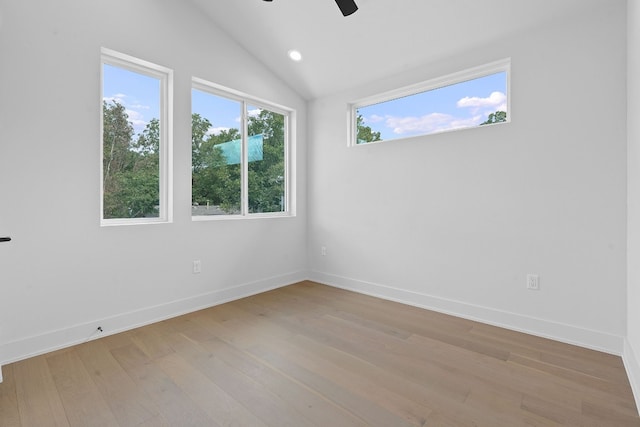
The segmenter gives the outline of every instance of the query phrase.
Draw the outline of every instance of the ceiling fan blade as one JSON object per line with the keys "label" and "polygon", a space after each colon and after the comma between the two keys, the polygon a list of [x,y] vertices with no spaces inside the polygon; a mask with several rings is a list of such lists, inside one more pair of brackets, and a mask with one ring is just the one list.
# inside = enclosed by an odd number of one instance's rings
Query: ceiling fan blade
{"label": "ceiling fan blade", "polygon": [[[350,15],[357,11],[358,10],[358,6],[356,4],[354,0],[335,0],[342,13],[345,17]],[[264,1],[270,2],[273,0],[265,0]]]}
{"label": "ceiling fan blade", "polygon": [[359,9],[358,8],[354,0],[335,0],[342,13],[345,17],[350,15],[357,11]]}

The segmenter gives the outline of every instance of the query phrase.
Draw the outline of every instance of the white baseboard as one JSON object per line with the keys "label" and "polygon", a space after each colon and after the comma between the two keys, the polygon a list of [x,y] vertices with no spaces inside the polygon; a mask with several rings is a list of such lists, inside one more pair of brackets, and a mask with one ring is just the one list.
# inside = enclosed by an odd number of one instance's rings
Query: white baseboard
{"label": "white baseboard", "polygon": [[640,416],[640,360],[636,357],[638,353],[636,353],[626,338],[624,344],[623,362],[626,370],[636,403],[636,407]]}
{"label": "white baseboard", "polygon": [[542,319],[535,318],[514,313],[433,296],[382,285],[320,272],[313,270],[310,274],[310,280],[347,290],[423,308],[500,327],[604,352],[621,356],[623,352],[623,337]]}
{"label": "white baseboard", "polygon": [[[183,299],[134,311],[92,321],[7,343],[0,345],[0,354],[2,358],[0,362],[0,383],[1,381],[1,366],[13,362],[74,345],[104,336],[115,334],[121,332],[227,302],[281,287],[308,279],[307,271],[299,271],[254,282],[238,285]],[[89,335],[99,326],[103,327],[103,333]]]}

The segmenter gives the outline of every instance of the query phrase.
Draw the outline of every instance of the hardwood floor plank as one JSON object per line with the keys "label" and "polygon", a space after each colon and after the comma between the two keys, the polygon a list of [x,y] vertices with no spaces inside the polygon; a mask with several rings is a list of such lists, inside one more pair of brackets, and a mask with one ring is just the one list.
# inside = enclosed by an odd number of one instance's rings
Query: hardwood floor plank
{"label": "hardwood floor plank", "polygon": [[349,312],[341,311],[335,311],[330,314],[330,316],[343,321],[352,323],[360,327],[388,335],[395,338],[406,339],[410,337],[413,333],[397,327],[391,326],[387,323],[375,319],[365,318]]}
{"label": "hardwood floor plank", "polygon": [[145,392],[141,391],[112,355],[105,340],[101,339],[77,346],[76,351],[83,365],[103,397],[107,402],[118,422],[122,426],[136,426],[144,422],[155,418],[159,412],[158,408]]}
{"label": "hardwood floor plank", "polygon": [[158,408],[160,415],[171,425],[207,426],[216,424],[190,399],[184,393],[160,368],[151,361],[142,350],[133,344],[128,346],[122,347],[111,350],[113,356],[141,390],[145,392],[154,402]]}
{"label": "hardwood floor plank", "polygon": [[136,424],[136,427],[176,427],[167,421],[160,415],[157,415],[153,417],[140,423],[141,424]]}
{"label": "hardwood floor plank", "polygon": [[587,375],[562,367],[522,357],[518,355],[511,355],[509,362],[534,369],[548,374],[554,382],[564,379],[582,388],[588,389],[592,393],[599,392],[600,396],[608,395],[625,400],[629,399],[630,386],[624,383],[609,381]]}
{"label": "hardwood floor plank", "polygon": [[[594,379],[584,374],[575,372],[565,375],[559,375],[545,374],[545,370],[536,369],[538,361],[531,361],[532,366],[526,363],[515,364],[510,361],[504,362],[483,356],[470,357],[466,354],[466,350],[461,348],[449,348],[447,344],[437,342],[421,337],[413,337],[409,340],[423,340],[429,349],[429,357],[433,358],[430,363],[439,363],[440,359],[445,357],[451,362],[460,365],[463,372],[474,389],[482,390],[486,393],[496,389],[510,390],[511,393],[522,393],[534,396],[543,396],[551,402],[562,405],[567,411],[579,412],[585,398],[593,399],[613,409],[625,413],[629,410],[628,402],[616,395],[607,392],[608,387],[600,387],[601,383],[596,387],[585,389],[585,381],[590,384]],[[551,371],[563,369],[555,366]]]}
{"label": "hardwood floor plank", "polygon": [[162,357],[173,352],[173,350],[165,341],[162,334],[165,331],[166,323],[156,323],[143,328],[139,328],[133,331],[131,335],[131,340],[138,348],[144,352],[146,356],[152,360]]}
{"label": "hardwood floor plank", "polygon": [[59,394],[48,367],[45,357],[35,357],[13,364],[18,405],[22,427],[70,426]]}
{"label": "hardwood floor plank", "polygon": [[624,366],[612,366],[604,365],[582,358],[565,356],[557,354],[553,354],[542,352],[539,359],[542,362],[567,369],[575,371],[594,377],[608,381],[624,383],[628,380]]}
{"label": "hardwood floor plank", "polygon": [[[360,315],[364,318],[379,318],[391,325],[402,325],[412,333],[417,333],[423,328],[440,331],[449,331],[456,334],[467,332],[477,324],[471,321],[449,315],[374,297],[355,293],[341,289],[328,287],[311,282],[303,282],[284,288],[288,292],[294,292],[300,295],[312,294],[317,296],[317,300],[324,300],[326,305],[334,310],[342,310]],[[398,311],[402,311],[402,316],[397,315]]]}
{"label": "hardwood floor plank", "polygon": [[470,392],[465,378],[455,374],[458,369],[445,363],[435,364],[426,363],[421,359],[421,355],[411,354],[401,354],[389,352],[387,345],[383,341],[377,340],[368,335],[363,335],[341,324],[340,325],[326,318],[307,318],[301,328],[301,334],[350,354],[407,379],[420,382],[424,384],[433,384],[438,386],[443,393],[456,396],[465,396]]}
{"label": "hardwood floor plank", "polygon": [[521,406],[523,410],[536,414],[544,418],[561,425],[572,426],[580,426],[580,421],[581,415],[579,411],[573,411],[565,407],[534,396],[524,395]]}
{"label": "hardwood floor plank", "polygon": [[[394,393],[428,408],[439,407],[454,407],[458,404],[464,402],[468,396],[468,391],[460,392],[448,390],[439,386],[436,381],[423,382],[394,372],[362,359],[355,355],[317,342],[304,336],[297,336],[291,342],[298,350],[309,359],[313,361],[336,366],[335,375],[342,375],[345,371],[366,379],[377,387]],[[283,344],[277,343],[288,351],[295,351]]]}
{"label": "hardwood floor plank", "polygon": [[233,343],[239,347],[243,347],[263,338],[267,337],[271,339],[286,339],[292,335],[291,331],[263,321],[263,317],[256,317],[253,313],[242,308],[235,304],[224,304],[214,311],[208,316],[210,321],[216,321],[232,334],[233,339],[229,340],[228,335],[226,340]]}
{"label": "hardwood floor plank", "polygon": [[400,417],[376,405],[371,401],[356,394],[351,391],[340,386],[331,381],[320,374],[309,370],[299,365],[292,360],[284,359],[277,354],[259,349],[253,350],[258,353],[260,358],[310,388],[330,399],[338,405],[346,409],[363,420],[370,426],[391,426],[404,427],[412,425]]}
{"label": "hardwood floor plank", "polygon": [[[569,389],[565,387],[565,382],[560,382],[553,378],[546,378],[539,373],[523,367],[473,351],[463,347],[458,347],[429,338],[417,336],[413,336],[408,340],[424,349],[424,362],[430,364],[443,364],[457,367],[458,374],[466,379],[469,388],[477,394],[494,393],[498,391],[504,391],[521,399],[523,394],[547,393],[564,402],[567,407],[578,410],[581,404],[581,400],[568,393]],[[407,353],[402,349],[392,349],[393,351]]]}
{"label": "hardwood floor plank", "polygon": [[620,368],[624,368],[621,358],[614,355],[569,344],[559,342],[548,339],[498,327],[486,324],[475,323],[470,333],[482,337],[487,337],[502,341],[506,346],[516,345],[540,352],[545,352],[551,354],[562,354],[572,357],[593,361],[600,365]]}
{"label": "hardwood floor plank", "polygon": [[109,350],[112,350],[116,348],[124,347],[133,344],[131,338],[134,333],[135,329],[133,330],[127,331],[116,334],[103,337],[99,338],[99,342]]}
{"label": "hardwood floor plank", "polygon": [[404,394],[400,394],[385,387],[379,386],[372,378],[358,374],[328,361],[325,357],[326,348],[312,353],[298,346],[283,342],[273,342],[261,345],[249,350],[253,354],[262,360],[262,355],[267,354],[271,355],[276,354],[281,358],[292,361],[308,371],[321,375],[326,379],[364,399],[371,401],[377,405],[415,425],[422,425],[427,417],[431,414],[432,410],[428,407],[411,399]]}
{"label": "hardwood floor plank", "polygon": [[271,392],[261,384],[218,358],[214,353],[195,342],[181,335],[172,335],[173,345],[177,352],[204,375],[227,393],[263,422],[270,426],[276,427],[313,426],[314,424],[288,405],[276,395]]}
{"label": "hardwood floor plank", "polygon": [[49,369],[65,409],[66,416],[71,426],[85,427],[92,426],[110,426],[119,425],[115,417],[85,369],[75,350],[51,355],[46,358]]}
{"label": "hardwood floor plank", "polygon": [[337,427],[358,426],[365,426],[365,423],[340,406],[336,405],[333,401],[305,386],[283,372],[275,369],[263,360],[253,355],[237,349],[219,340],[212,340],[201,343],[203,347],[212,352],[223,361],[262,385],[317,426],[329,425]]}
{"label": "hardwood floor plank", "polygon": [[237,427],[248,426],[265,427],[265,424],[226,392],[178,354],[171,353],[155,361],[158,365],[173,381],[179,387],[208,415],[210,419],[215,420],[215,424],[224,427]]}
{"label": "hardwood floor plank", "polygon": [[600,402],[584,401],[582,411],[584,416],[583,420],[587,419],[591,420],[595,423],[604,426],[614,426],[618,427],[635,426],[639,425],[638,416],[630,413],[626,413],[617,409],[613,409],[607,405]]}
{"label": "hardwood floor plank", "polygon": [[21,425],[17,398],[13,365],[11,364],[2,367],[3,381],[0,385],[0,415],[1,425],[5,427],[18,427]]}

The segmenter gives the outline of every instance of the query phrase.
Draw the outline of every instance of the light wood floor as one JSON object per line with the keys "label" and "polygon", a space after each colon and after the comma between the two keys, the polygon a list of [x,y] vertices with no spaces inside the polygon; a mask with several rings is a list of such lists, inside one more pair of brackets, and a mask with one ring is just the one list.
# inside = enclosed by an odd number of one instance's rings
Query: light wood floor
{"label": "light wood floor", "polygon": [[4,381],[0,386],[0,426],[296,426],[379,426],[390,427],[415,426],[640,426],[639,419],[621,358],[316,284],[305,282],[4,366]]}

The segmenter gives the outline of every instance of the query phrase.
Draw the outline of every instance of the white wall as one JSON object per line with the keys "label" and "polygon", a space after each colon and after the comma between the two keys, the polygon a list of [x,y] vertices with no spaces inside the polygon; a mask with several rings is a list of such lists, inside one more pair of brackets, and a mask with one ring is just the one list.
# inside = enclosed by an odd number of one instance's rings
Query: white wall
{"label": "white wall", "polygon": [[[615,353],[621,354],[626,325],[626,232],[625,1],[607,3],[605,9],[577,13],[572,17],[477,48],[369,85],[309,103],[309,259],[315,280]],[[512,57],[512,120],[510,124],[350,148],[346,144],[346,102],[504,58]],[[526,273],[540,274],[541,291],[525,290]],[[327,256],[321,256],[320,246],[327,247]]]}
{"label": "white wall", "polygon": [[[235,221],[191,222],[190,213],[190,81],[194,75],[298,110],[298,147],[297,155],[298,189],[305,189],[306,102],[188,5],[168,0],[113,0],[101,2],[78,0],[0,0],[0,235],[11,235],[14,241],[0,245],[0,364],[86,339],[100,324],[107,333],[296,281],[306,277],[306,192],[297,191],[298,217],[292,218]],[[169,67],[175,70],[174,220],[173,224],[100,228],[99,185],[100,50],[103,46]],[[202,259],[202,275],[191,274],[191,261]]]}
{"label": "white wall", "polygon": [[625,348],[624,361],[636,399],[637,407],[640,408],[640,119],[640,62],[640,4],[635,0],[628,0],[628,39],[627,50],[628,54],[627,89],[628,102],[627,113],[628,147],[628,253],[627,257],[628,275],[627,321],[627,344]]}

